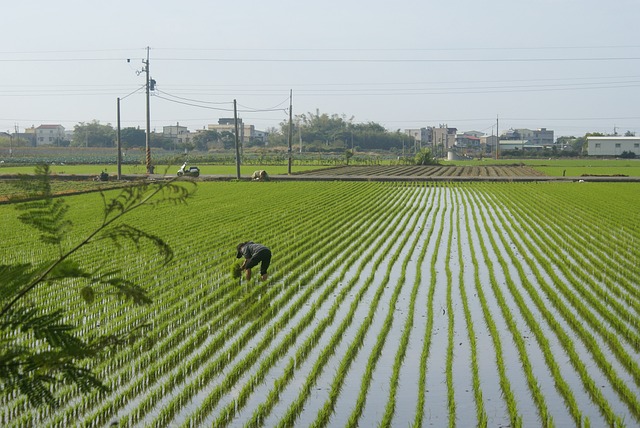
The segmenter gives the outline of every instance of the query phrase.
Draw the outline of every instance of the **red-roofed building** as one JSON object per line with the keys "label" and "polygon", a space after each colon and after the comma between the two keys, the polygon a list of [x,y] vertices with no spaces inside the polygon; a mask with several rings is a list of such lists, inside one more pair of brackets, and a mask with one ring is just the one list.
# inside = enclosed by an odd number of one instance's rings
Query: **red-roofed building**
{"label": "red-roofed building", "polygon": [[53,145],[57,141],[61,141],[65,140],[65,129],[62,125],[56,124],[48,124],[39,126],[35,129],[36,137],[36,146],[49,145]]}

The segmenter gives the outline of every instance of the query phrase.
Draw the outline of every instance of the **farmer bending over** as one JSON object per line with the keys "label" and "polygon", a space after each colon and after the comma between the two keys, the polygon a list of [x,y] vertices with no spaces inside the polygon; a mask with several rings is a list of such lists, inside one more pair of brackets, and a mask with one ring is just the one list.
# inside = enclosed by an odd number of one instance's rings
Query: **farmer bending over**
{"label": "farmer bending over", "polygon": [[259,264],[260,264],[261,281],[265,281],[268,276],[267,271],[270,264],[271,256],[271,252],[269,248],[261,244],[248,241],[237,245],[237,258],[245,257],[245,260],[242,265],[241,268],[246,271],[246,279],[250,281],[251,275],[251,269]]}

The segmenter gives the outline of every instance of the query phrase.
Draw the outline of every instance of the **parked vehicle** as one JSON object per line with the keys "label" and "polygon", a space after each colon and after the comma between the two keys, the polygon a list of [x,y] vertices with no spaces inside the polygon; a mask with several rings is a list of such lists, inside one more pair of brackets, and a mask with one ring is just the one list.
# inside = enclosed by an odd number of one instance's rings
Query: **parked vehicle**
{"label": "parked vehicle", "polygon": [[186,161],[178,171],[177,174],[179,176],[185,176],[198,177],[200,173],[199,167],[195,166],[191,166],[187,168],[187,163]]}

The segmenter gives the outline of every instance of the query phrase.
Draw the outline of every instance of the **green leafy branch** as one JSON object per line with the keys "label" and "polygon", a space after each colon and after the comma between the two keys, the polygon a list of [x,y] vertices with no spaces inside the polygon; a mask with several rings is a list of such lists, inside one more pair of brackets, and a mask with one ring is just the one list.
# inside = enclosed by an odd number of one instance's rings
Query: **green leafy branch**
{"label": "green leafy branch", "polygon": [[152,182],[145,181],[123,189],[111,200],[101,191],[104,215],[101,224],[70,248],[64,248],[73,226],[67,215],[69,207],[62,198],[55,198],[51,190],[50,173],[47,164],[36,168],[35,176],[23,177],[17,184],[19,197],[13,198],[17,209],[22,212],[17,219],[40,232],[39,239],[43,244],[55,247],[58,255],[55,259],[32,264],[28,263],[0,266],[0,383],[6,393],[16,390],[25,395],[32,405],[58,405],[50,385],[59,384],[74,384],[82,393],[94,389],[105,391],[106,387],[90,370],[80,365],[110,348],[129,344],[138,337],[147,326],[143,324],[131,327],[128,331],[118,334],[100,334],[82,339],[75,334],[76,326],[64,321],[67,317],[63,310],[52,310],[35,303],[35,299],[27,299],[29,293],[37,287],[69,280],[80,284],[79,295],[87,303],[93,302],[98,292],[132,302],[137,305],[149,304],[151,300],[143,287],[124,278],[120,270],[102,272],[100,268],[90,272],[71,257],[83,247],[106,240],[120,247],[124,241],[132,242],[138,247],[144,242],[150,242],[168,264],[174,255],[168,243],[158,236],[122,222],[122,217],[143,206],[164,203],[178,204],[185,203],[195,190],[194,183],[178,184],[173,180]]}

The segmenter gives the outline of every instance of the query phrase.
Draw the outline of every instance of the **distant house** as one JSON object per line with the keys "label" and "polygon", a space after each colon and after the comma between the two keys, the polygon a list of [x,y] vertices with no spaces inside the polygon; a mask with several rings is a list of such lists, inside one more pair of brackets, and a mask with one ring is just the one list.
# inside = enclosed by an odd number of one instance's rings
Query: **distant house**
{"label": "distant house", "polygon": [[431,136],[432,140],[431,143],[436,147],[440,146],[446,150],[448,150],[454,146],[456,141],[457,128],[450,128],[445,125],[440,125],[439,127],[435,127],[431,128]]}
{"label": "distant house", "polygon": [[406,129],[405,128],[404,133],[412,137],[415,142],[421,145],[425,143],[431,142],[431,128],[426,128],[422,128]]}
{"label": "distant house", "polygon": [[268,144],[268,139],[269,133],[265,131],[255,130],[254,137],[254,141],[259,141],[265,144],[265,145]]}
{"label": "distant house", "polygon": [[187,143],[190,139],[190,134],[187,127],[176,125],[172,126],[163,126],[163,137],[171,140],[173,144],[180,144]]}
{"label": "distant house", "polygon": [[615,136],[595,137],[587,136],[588,156],[619,156],[624,152],[631,152],[640,155],[640,137],[629,137]]}
{"label": "distant house", "polygon": [[[229,132],[235,135],[235,118],[219,118],[218,124],[209,124],[207,127],[208,130],[214,130],[220,133],[225,132]],[[246,143],[250,142],[254,139],[255,135],[255,129],[254,125],[248,125],[243,123],[242,119],[238,118],[238,124],[239,138],[241,142]]]}
{"label": "distant house", "polygon": [[501,137],[501,140],[525,140],[529,141],[531,145],[550,147],[554,146],[554,131],[543,128],[533,130],[520,128],[518,129],[510,129],[504,132]]}
{"label": "distant house", "polygon": [[55,124],[39,125],[35,130],[36,140],[36,146],[49,145],[55,144],[58,141],[65,141],[65,128],[61,125]]}
{"label": "distant house", "polygon": [[463,134],[458,134],[456,137],[456,141],[455,146],[461,148],[469,148],[476,149],[480,148],[480,137],[469,133],[465,133]]}

